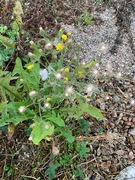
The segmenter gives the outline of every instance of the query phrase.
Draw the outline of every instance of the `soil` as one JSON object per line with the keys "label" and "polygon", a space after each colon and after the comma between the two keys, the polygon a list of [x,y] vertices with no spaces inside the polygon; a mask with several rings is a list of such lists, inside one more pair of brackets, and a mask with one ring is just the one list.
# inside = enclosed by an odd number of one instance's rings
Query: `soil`
{"label": "soil", "polygon": [[[28,53],[29,49],[25,44],[26,37],[34,41],[40,38],[39,33],[39,28],[41,26],[54,35],[57,30],[62,26],[66,31],[71,30],[76,43],[80,43],[83,39],[83,43],[81,58],[87,62],[89,47],[86,49],[87,45],[84,41],[87,42],[87,37],[91,35],[97,36],[96,44],[94,39],[90,40],[90,45],[93,41],[93,46],[90,54],[98,50],[97,43],[105,42],[105,32],[111,33],[106,38],[113,36],[107,45],[109,49],[101,54],[100,60],[104,59],[102,63],[106,63],[105,57],[108,56],[107,61],[111,61],[113,64],[114,72],[120,69],[115,68],[116,64],[114,60],[123,56],[123,51],[119,50],[123,47],[126,49],[126,53],[130,56],[125,56],[128,60],[129,63],[125,64],[130,68],[128,70],[129,74],[123,74],[126,76],[118,77],[114,76],[115,73],[108,75],[108,78],[104,78],[97,77],[97,83],[98,87],[103,93],[96,97],[96,101],[91,102],[102,110],[104,117],[103,121],[88,118],[87,120],[90,124],[89,135],[84,137],[84,135],[75,138],[88,141],[86,146],[90,148],[90,152],[87,158],[82,162],[78,161],[78,165],[88,177],[89,180],[104,180],[115,179],[121,170],[131,164],[135,164],[135,81],[134,77],[135,69],[135,35],[135,18],[134,14],[135,10],[135,3],[131,0],[105,0],[101,4],[97,5],[94,4],[95,1],[71,1],[67,0],[63,1],[59,0],[50,1],[38,0],[22,0],[24,12],[23,19],[24,22],[22,27],[27,33],[22,36],[20,42],[18,42],[18,51],[17,55],[22,56]],[[49,179],[45,173],[51,162],[51,154],[52,142],[41,141],[40,146],[35,146],[28,140],[29,134],[26,123],[23,123],[16,127],[14,135],[10,138],[10,134],[7,134],[6,127],[3,127],[0,131],[0,180],[12,180],[37,179],[39,178],[45,180]],[[14,3],[10,1],[7,5],[2,1],[0,9],[0,23],[10,27],[12,11]],[[80,29],[76,25],[77,19],[86,9],[93,15],[93,24],[88,26],[82,23]],[[66,180],[71,179],[70,174],[71,169],[61,168],[57,170],[55,179]],[[98,33],[99,29],[106,28],[111,25],[114,31],[105,30],[102,34]],[[11,176],[7,176],[9,171],[4,170],[5,165],[11,168]],[[62,139],[58,144],[64,152],[64,143]],[[114,18],[108,16],[109,19],[105,20],[109,9]],[[97,68],[101,74],[105,71],[104,68]],[[9,64],[8,63],[9,69],[13,62]],[[92,28],[94,33],[90,35]],[[27,3],[31,3],[27,7]],[[108,20],[112,20],[112,22],[108,22]],[[93,56],[94,55],[90,55],[89,58]],[[77,180],[82,179],[78,177]]]}

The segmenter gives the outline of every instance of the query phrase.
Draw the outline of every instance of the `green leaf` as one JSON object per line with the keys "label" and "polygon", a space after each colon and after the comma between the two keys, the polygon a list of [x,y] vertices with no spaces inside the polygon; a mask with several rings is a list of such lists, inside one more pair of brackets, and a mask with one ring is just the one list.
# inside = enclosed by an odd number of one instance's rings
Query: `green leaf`
{"label": "green leaf", "polygon": [[55,177],[56,171],[56,170],[59,166],[59,164],[57,163],[53,164],[55,163],[51,163],[49,168],[45,171],[45,175],[46,173],[48,175],[50,180],[51,180]]}
{"label": "green leaf", "polygon": [[76,148],[76,149],[79,153],[81,157],[81,158],[86,157],[87,157],[88,154],[87,154],[90,150],[91,149],[86,147],[86,143],[84,142],[78,142]]}
{"label": "green leaf", "polygon": [[3,101],[5,102],[1,102],[0,105],[0,112],[1,112],[6,108],[7,102],[8,101]]}
{"label": "green leaf", "polygon": [[55,111],[51,111],[53,112],[49,113],[45,116],[47,120],[52,122],[61,127],[64,127],[65,126],[65,122],[63,120],[58,113],[57,115]]}
{"label": "green leaf", "polygon": [[24,68],[23,70],[21,59],[19,57],[18,59],[17,57],[16,62],[13,72],[13,76],[14,75],[18,73],[19,75],[22,71],[23,73]]}
{"label": "green leaf", "polygon": [[97,108],[93,106],[86,103],[81,102],[79,108],[82,112],[87,113],[91,116],[96,118],[97,119],[103,119],[103,115],[100,109]]}
{"label": "green leaf", "polygon": [[33,127],[30,137],[31,137],[34,144],[38,145],[41,140],[48,136],[52,135],[54,132],[54,125],[49,122],[46,122],[42,120],[43,119],[37,117],[36,120],[36,122],[32,125]]}
{"label": "green leaf", "polygon": [[56,132],[60,132],[60,135],[57,136],[62,136],[66,138],[66,139],[69,143],[73,143],[74,141],[74,136],[73,136],[71,131],[67,128],[66,127],[62,128],[63,127],[59,127],[55,129]]}
{"label": "green leaf", "polygon": [[91,60],[89,63],[84,66],[84,68],[91,68],[95,66],[95,60]]}

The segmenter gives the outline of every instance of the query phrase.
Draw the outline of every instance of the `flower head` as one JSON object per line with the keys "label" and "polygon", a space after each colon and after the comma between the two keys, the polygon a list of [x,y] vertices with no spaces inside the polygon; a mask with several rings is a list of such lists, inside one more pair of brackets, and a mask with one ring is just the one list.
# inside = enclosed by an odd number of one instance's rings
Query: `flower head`
{"label": "flower head", "polygon": [[24,113],[26,111],[26,107],[24,106],[20,106],[18,109],[18,110],[20,113]]}
{"label": "flower head", "polygon": [[56,47],[56,51],[57,49],[58,51],[63,49],[63,44],[62,43],[58,43]]}
{"label": "flower head", "polygon": [[30,70],[34,67],[34,64],[31,64],[27,66],[27,69]]}
{"label": "flower head", "polygon": [[48,77],[48,71],[45,69],[41,69],[39,73],[39,74],[41,77],[42,81],[45,81]]}
{"label": "flower head", "polygon": [[69,68],[65,68],[65,72],[68,73],[69,72]]}
{"label": "flower head", "polygon": [[50,101],[52,99],[48,97],[47,99],[46,97],[46,101]]}
{"label": "flower head", "polygon": [[62,75],[60,73],[56,73],[55,75],[56,79],[61,79],[62,77]]}
{"label": "flower head", "polygon": [[67,35],[63,34],[62,35],[62,39],[66,41],[67,39]]}
{"label": "flower head", "polygon": [[37,94],[38,93],[34,90],[29,92],[29,96],[32,98],[36,96]]}
{"label": "flower head", "polygon": [[90,84],[88,86],[87,84],[86,91],[88,95],[92,95],[93,91],[97,89],[95,86],[96,85]]}
{"label": "flower head", "polygon": [[67,35],[70,36],[71,34],[71,32],[68,32]]}
{"label": "flower head", "polygon": [[31,40],[29,43],[31,44],[29,45],[34,45],[35,44],[34,41]]}
{"label": "flower head", "polygon": [[45,46],[45,49],[48,50],[52,50],[53,49],[53,45],[51,43],[47,43]]}
{"label": "flower head", "polygon": [[74,91],[73,87],[71,86],[66,88],[66,92],[68,95],[73,93]]}
{"label": "flower head", "polygon": [[31,52],[29,52],[28,55],[30,57],[34,56],[35,55]]}
{"label": "flower head", "polygon": [[46,108],[50,108],[50,102],[49,104],[48,102],[44,104],[45,109]]}
{"label": "flower head", "polygon": [[69,78],[68,80],[68,77],[64,77],[64,81],[67,82],[68,82]]}

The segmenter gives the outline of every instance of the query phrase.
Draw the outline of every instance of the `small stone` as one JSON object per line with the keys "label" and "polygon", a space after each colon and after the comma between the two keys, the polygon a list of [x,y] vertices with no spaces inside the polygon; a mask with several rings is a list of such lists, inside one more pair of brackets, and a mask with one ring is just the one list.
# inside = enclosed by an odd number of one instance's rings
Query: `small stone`
{"label": "small stone", "polygon": [[135,137],[135,128],[129,130],[129,134],[134,135]]}

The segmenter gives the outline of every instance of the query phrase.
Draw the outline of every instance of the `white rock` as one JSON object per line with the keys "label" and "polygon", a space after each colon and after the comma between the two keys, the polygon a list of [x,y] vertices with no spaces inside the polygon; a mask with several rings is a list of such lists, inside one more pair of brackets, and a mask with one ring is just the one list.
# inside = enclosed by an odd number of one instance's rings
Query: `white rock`
{"label": "white rock", "polygon": [[119,175],[114,179],[116,180],[126,180],[130,179],[131,180],[135,180],[135,164],[134,164],[132,165],[131,165],[122,170]]}

